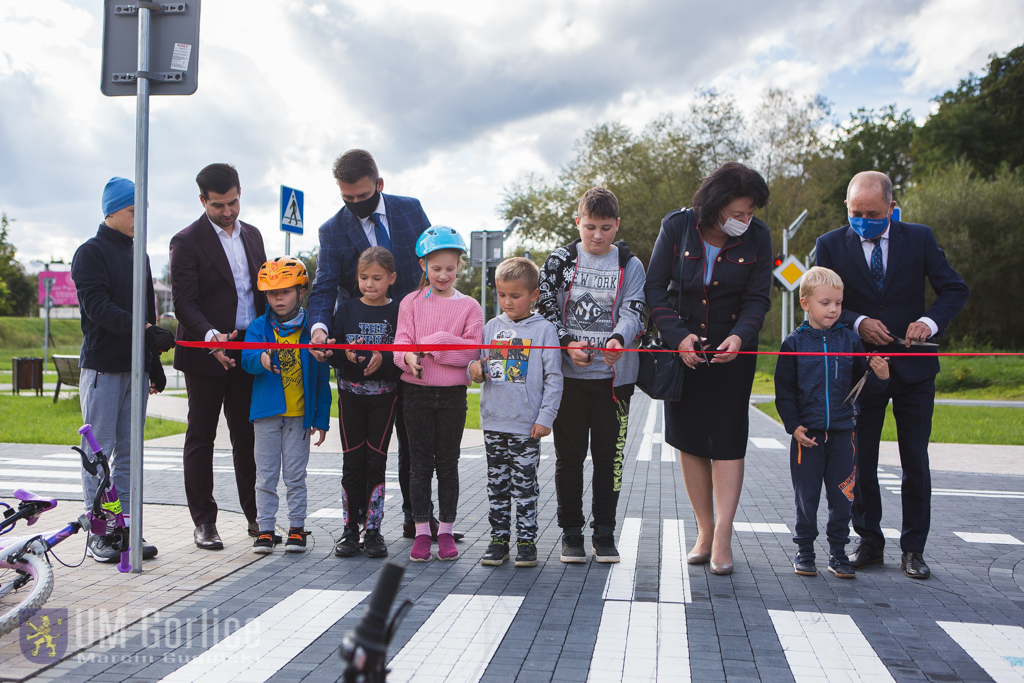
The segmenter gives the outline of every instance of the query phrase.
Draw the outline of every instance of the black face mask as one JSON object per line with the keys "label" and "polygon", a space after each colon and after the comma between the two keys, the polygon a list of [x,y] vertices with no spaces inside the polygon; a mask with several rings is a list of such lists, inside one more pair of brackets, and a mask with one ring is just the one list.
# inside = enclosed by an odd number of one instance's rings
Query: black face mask
{"label": "black face mask", "polygon": [[354,202],[344,201],[345,206],[354,214],[361,219],[369,218],[379,204],[380,198],[380,192],[375,190],[372,196],[362,201]]}

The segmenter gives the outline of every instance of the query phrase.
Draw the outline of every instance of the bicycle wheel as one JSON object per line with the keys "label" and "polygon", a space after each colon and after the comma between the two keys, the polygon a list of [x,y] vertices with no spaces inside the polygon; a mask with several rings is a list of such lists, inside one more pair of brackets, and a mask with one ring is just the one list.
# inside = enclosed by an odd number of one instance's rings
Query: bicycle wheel
{"label": "bicycle wheel", "polygon": [[[30,552],[24,555],[21,562],[14,566],[4,564],[0,570],[0,636],[18,628],[23,612],[28,617],[35,613],[46,601],[52,592],[54,581],[52,569],[44,557]],[[25,580],[24,586],[14,589],[14,581]]]}

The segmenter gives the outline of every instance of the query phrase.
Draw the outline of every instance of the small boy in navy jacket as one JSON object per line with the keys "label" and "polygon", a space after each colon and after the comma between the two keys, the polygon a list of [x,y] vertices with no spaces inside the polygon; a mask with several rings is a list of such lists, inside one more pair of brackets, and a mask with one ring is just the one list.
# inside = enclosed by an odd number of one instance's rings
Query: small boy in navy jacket
{"label": "small boy in navy jacket", "polygon": [[[813,542],[817,536],[817,511],[823,481],[825,486],[829,515],[826,531],[829,544],[828,570],[839,578],[855,579],[855,573],[846,555],[856,474],[856,396],[851,396],[851,389],[864,377],[868,391],[879,391],[888,384],[889,370],[886,359],[876,356],[827,355],[797,356],[779,355],[775,374],[776,408],[791,439],[790,467],[796,502],[796,520],[794,542],[799,546],[793,567],[798,575],[813,576],[817,575]],[[808,318],[782,343],[781,352],[865,353],[858,334],[838,321],[842,309],[843,282],[835,272],[827,268],[813,267],[803,277],[800,288],[800,303]]]}
{"label": "small boy in navy jacket", "polygon": [[[279,502],[276,486],[282,475],[286,486],[290,527],[285,546],[285,552],[305,552],[308,533],[304,529],[307,501],[305,478],[313,432],[319,432],[318,447],[323,443],[329,424],[331,402],[330,371],[326,363],[316,361],[307,349],[286,350],[252,348],[242,351],[242,368],[255,376],[252,394],[250,418],[254,425],[255,439],[254,453],[257,475],[255,487],[259,533],[253,545],[253,553],[269,554],[280,539],[274,532]],[[251,322],[246,332],[246,341],[290,344],[309,344],[310,324],[300,304],[308,279],[304,265],[294,258],[281,257],[264,263],[258,274],[257,288],[267,293],[267,313]]]}

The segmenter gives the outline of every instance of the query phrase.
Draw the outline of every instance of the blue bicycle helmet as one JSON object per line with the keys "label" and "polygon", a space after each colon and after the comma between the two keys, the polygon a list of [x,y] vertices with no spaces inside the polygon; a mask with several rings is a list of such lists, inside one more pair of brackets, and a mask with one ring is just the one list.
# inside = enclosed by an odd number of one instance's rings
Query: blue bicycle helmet
{"label": "blue bicycle helmet", "polygon": [[435,251],[446,249],[454,249],[464,252],[468,251],[462,236],[454,229],[447,226],[438,225],[430,227],[421,234],[416,243],[416,255],[422,258]]}

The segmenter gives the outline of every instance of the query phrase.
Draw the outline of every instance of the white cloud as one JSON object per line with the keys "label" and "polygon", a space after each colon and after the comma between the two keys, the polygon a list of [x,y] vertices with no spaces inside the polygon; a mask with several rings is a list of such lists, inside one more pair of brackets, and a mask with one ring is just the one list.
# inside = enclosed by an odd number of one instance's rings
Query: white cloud
{"label": "white cloud", "polygon": [[[685,113],[695,88],[713,86],[735,94],[741,107],[751,110],[766,86],[790,88],[802,97],[835,90],[838,112],[895,101],[920,117],[928,114],[929,99],[987,63],[987,54],[1014,48],[1024,31],[1024,5],[996,0],[889,0],[707,3],[536,0],[514,3],[386,1],[219,0],[203,4],[198,92],[193,97],[153,97],[151,119],[149,249],[156,273],[164,266],[169,238],[201,213],[193,177],[207,162],[228,161],[239,167],[243,186],[243,219],[262,227],[269,254],[282,251],[283,238],[276,228],[280,183],[306,190],[306,236],[292,240],[293,251],[317,246],[316,227],[341,207],[330,169],[333,159],[347,148],[364,147],[375,153],[389,192],[419,196],[431,218],[465,230],[501,227],[495,212],[504,188],[531,173],[551,178],[571,156],[573,144],[587,128],[614,119],[638,129],[663,112]],[[49,0],[0,4],[0,208],[16,219],[11,234],[23,260],[71,255],[99,222],[99,194],[110,175],[132,175],[134,162],[134,99],[102,97],[98,89],[102,16],[93,0]]]}

